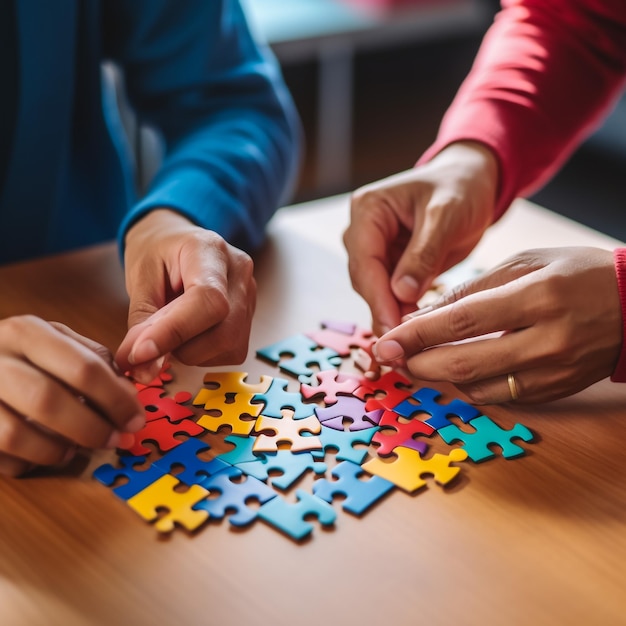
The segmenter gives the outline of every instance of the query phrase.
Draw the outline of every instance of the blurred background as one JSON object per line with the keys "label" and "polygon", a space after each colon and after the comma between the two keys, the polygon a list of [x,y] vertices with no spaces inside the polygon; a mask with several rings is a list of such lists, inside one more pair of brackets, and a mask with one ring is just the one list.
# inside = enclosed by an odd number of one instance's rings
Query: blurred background
{"label": "blurred background", "polygon": [[[258,37],[266,41],[276,54],[301,116],[306,137],[305,161],[294,201],[298,202],[343,192],[411,167],[434,138],[441,118],[470,67],[484,33],[499,8],[498,0],[241,0]],[[568,162],[561,173],[530,200],[622,240],[626,240],[626,99],[622,99],[614,113]]]}

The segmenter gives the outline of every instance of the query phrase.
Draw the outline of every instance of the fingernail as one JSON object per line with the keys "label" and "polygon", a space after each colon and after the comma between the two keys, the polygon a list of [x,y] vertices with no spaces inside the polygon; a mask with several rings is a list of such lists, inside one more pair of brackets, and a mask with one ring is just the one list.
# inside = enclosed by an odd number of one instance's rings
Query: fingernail
{"label": "fingernail", "polygon": [[399,299],[405,302],[414,302],[417,300],[419,292],[419,284],[413,276],[406,275],[397,280],[395,291]]}
{"label": "fingernail", "polygon": [[404,357],[404,351],[401,345],[396,340],[386,340],[381,342],[377,342],[373,347],[373,351],[378,361],[387,362],[398,360]]}
{"label": "fingernail", "polygon": [[152,339],[147,339],[135,346],[131,352],[128,359],[131,364],[137,364],[155,360],[161,355],[159,348]]}
{"label": "fingernail", "polygon": [[135,440],[135,436],[131,433],[121,432],[117,431],[113,431],[109,439],[105,445],[105,448],[114,448],[125,449],[130,448],[133,444]]}
{"label": "fingernail", "polygon": [[162,369],[166,357],[161,357],[154,361],[140,364],[139,366],[132,368],[131,375],[134,380],[145,385],[147,385],[158,376]]}
{"label": "fingernail", "polygon": [[129,449],[134,445],[135,441],[135,436],[131,433],[120,433],[120,438],[117,447],[121,449]]}

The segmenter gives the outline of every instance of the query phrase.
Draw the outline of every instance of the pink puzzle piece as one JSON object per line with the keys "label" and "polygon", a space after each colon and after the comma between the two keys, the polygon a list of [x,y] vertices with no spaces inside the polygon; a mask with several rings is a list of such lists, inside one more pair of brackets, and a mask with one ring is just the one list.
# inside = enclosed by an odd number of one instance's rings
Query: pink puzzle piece
{"label": "pink puzzle piece", "polygon": [[334,326],[326,326],[319,330],[307,333],[307,336],[314,341],[320,346],[333,350],[343,357],[350,356],[352,348],[360,348],[369,352],[375,340],[371,330],[364,329],[354,326],[350,329],[351,333],[342,332],[348,327]]}
{"label": "pink puzzle piece", "polygon": [[308,400],[323,395],[323,401],[327,405],[337,402],[339,396],[352,394],[362,383],[362,378],[348,374],[344,374],[334,370],[325,370],[316,373],[312,378],[317,382],[317,386],[304,383],[300,384],[300,392],[303,397]]}

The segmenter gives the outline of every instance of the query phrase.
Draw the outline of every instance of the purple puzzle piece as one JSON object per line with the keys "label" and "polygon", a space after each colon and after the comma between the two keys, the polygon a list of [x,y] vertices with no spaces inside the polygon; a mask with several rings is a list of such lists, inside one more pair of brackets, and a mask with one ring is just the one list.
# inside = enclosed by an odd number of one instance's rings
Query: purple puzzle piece
{"label": "purple puzzle piece", "polygon": [[378,423],[383,412],[382,410],[366,411],[366,402],[358,398],[351,396],[340,396],[335,404],[328,407],[321,408],[317,407],[315,413],[322,424],[327,427],[343,431],[344,429],[344,419],[350,421],[348,430],[353,431],[364,430],[370,428]]}
{"label": "purple puzzle piece", "polygon": [[230,466],[214,475],[207,478],[200,485],[208,490],[210,495],[215,492],[219,492],[218,498],[206,499],[194,506],[194,510],[206,510],[209,514],[210,518],[221,519],[230,511],[234,511],[229,517],[229,522],[235,526],[244,526],[250,524],[257,516],[258,512],[246,503],[253,498],[263,505],[278,495],[276,491],[264,483],[251,476],[246,475],[236,467]]}

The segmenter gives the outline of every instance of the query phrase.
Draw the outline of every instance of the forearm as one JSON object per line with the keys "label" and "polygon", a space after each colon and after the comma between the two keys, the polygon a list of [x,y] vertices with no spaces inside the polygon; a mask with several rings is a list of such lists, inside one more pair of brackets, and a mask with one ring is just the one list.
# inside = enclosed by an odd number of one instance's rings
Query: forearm
{"label": "forearm", "polygon": [[429,160],[445,146],[455,141],[470,140],[484,144],[496,155],[500,166],[500,181],[494,219],[500,216],[516,196],[528,194],[549,179],[576,147],[598,124],[620,93],[626,70],[626,50],[622,44],[626,39],[626,10],[616,2],[610,6],[589,0],[585,3],[513,1],[503,2],[503,8],[485,38],[473,67],[443,119],[436,143],[420,158],[420,163]]}

